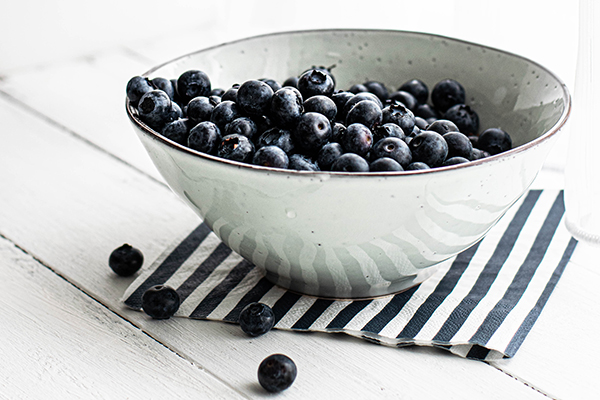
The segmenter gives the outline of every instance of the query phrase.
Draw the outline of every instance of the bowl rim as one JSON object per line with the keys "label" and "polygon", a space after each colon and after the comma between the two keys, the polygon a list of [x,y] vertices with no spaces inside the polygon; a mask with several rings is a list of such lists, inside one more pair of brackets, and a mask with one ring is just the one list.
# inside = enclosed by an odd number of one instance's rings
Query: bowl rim
{"label": "bowl rim", "polygon": [[386,32],[429,37],[447,40],[496,52],[521,59],[543,70],[555,79],[562,91],[565,102],[565,107],[558,121],[549,129],[540,136],[519,146],[498,154],[465,163],[420,170],[406,171],[352,172],[334,171],[311,171],[275,168],[230,160],[195,150],[171,140],[155,131],[138,118],[127,97],[125,104],[127,114],[130,120],[140,131],[154,139],[176,150],[181,151],[189,155],[235,167],[281,174],[290,174],[298,176],[317,176],[372,177],[377,176],[382,177],[403,176],[440,173],[458,169],[475,167],[513,156],[534,147],[555,135],[562,129],[570,115],[572,106],[572,99],[568,88],[562,79],[546,67],[526,57],[504,50],[474,42],[439,34],[417,31],[385,29],[349,28],[335,28],[333,29],[317,29],[280,31],[245,37],[221,43],[188,53],[177,57],[153,67],[140,76],[147,77],[165,66],[200,53],[243,42],[262,38],[309,33],[335,33],[368,32],[379,33]]}

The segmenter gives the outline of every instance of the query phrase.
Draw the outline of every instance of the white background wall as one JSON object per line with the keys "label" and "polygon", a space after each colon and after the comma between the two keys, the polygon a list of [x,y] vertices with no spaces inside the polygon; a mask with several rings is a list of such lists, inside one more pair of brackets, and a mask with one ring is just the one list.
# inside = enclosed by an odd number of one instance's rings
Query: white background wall
{"label": "white background wall", "polygon": [[[154,0],[105,0],[98,2],[71,0],[26,0],[16,1],[2,0],[3,5],[0,9],[0,73],[16,68],[40,66],[67,58],[83,56],[119,45],[125,36],[145,44],[154,42],[162,55],[166,52],[175,56],[218,43],[253,35],[277,31],[318,28],[378,28],[422,31],[452,36],[496,47],[526,56],[550,68],[572,86],[577,35],[573,22],[577,17],[577,2],[573,0],[506,0],[493,2],[477,0],[367,0],[349,1],[299,0],[295,1],[269,0],[250,0],[244,1],[222,0],[203,1],[181,0],[160,1]],[[190,48],[188,42],[178,43],[177,38],[182,35],[197,35],[197,46]]]}

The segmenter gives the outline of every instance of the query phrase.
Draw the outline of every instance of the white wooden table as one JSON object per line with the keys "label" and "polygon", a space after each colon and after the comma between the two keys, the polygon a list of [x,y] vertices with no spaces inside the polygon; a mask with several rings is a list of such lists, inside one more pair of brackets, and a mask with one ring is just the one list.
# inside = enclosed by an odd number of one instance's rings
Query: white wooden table
{"label": "white wooden table", "polygon": [[[195,226],[200,220],[170,192],[148,158],[125,117],[124,98],[126,80],[171,57],[225,41],[270,31],[339,27],[388,28],[426,31],[467,39],[522,54],[549,67],[573,88],[577,32],[576,2],[512,0],[495,3],[473,1],[369,1],[369,9],[319,1],[294,2],[293,8],[278,1],[162,2],[153,0],[128,2],[110,1],[92,3],[67,0],[58,2],[35,1],[4,4],[0,24],[0,399],[61,398],[129,399],[256,398],[269,397],[257,383],[256,368],[266,355],[279,351],[293,357],[300,371],[295,384],[279,398],[526,399],[600,399],[595,383],[599,373],[600,348],[595,344],[600,330],[598,249],[580,244],[534,328],[514,358],[491,363],[463,359],[440,350],[416,347],[400,349],[378,346],[342,335],[306,334],[276,331],[252,340],[235,325],[178,318],[159,322],[123,307],[119,299],[132,278],[117,278],[107,266],[109,252],[126,242],[142,249],[148,263],[160,254],[176,235]],[[561,187],[568,130],[560,138],[535,186]]]}

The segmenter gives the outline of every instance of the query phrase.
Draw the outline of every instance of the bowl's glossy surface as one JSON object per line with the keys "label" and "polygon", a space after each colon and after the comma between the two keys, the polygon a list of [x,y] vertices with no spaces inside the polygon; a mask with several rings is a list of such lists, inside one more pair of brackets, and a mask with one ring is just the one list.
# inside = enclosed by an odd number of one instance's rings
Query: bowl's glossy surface
{"label": "bowl's glossy surface", "polygon": [[430,170],[394,173],[360,174],[279,170],[227,161],[183,147],[153,132],[135,117],[135,111],[127,106],[128,114],[138,135],[156,166],[175,193],[194,209],[222,240],[235,251],[264,270],[268,278],[280,285],[306,294],[342,298],[370,297],[401,291],[422,281],[434,272],[436,264],[464,250],[483,237],[512,204],[526,191],[539,171],[558,131],[566,121],[570,110],[570,97],[562,81],[543,67],[529,60],[498,50],[445,37],[402,31],[328,30],[280,33],[251,38],[206,49],[177,59],[149,71],[148,76],[174,78],[189,69],[200,69],[208,74],[214,87],[226,88],[249,79],[268,77],[282,81],[315,65],[336,65],[334,71],[338,88],[347,88],[354,83],[377,79],[393,89],[409,79],[419,78],[431,87],[442,78],[458,79],[467,91],[467,103],[477,109],[483,128],[501,127],[512,135],[514,149],[505,153],[466,164]]}

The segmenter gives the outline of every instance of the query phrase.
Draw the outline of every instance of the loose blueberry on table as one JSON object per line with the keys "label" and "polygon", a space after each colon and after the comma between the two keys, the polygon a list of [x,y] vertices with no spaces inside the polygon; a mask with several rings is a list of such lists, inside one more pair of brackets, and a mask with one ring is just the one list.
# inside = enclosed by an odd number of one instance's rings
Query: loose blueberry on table
{"label": "loose blueberry on table", "polygon": [[[467,91],[457,80],[444,79],[434,84],[432,91],[420,78],[409,77],[399,86],[394,88],[374,79],[353,83],[345,88],[337,88],[333,67],[314,66],[284,80],[282,84],[271,77],[259,77],[222,88],[213,87],[208,75],[200,70],[189,70],[174,78],[133,76],[127,84],[126,93],[131,107],[142,122],[169,140],[197,151],[237,162],[255,164],[272,168],[308,171],[377,172],[396,171],[414,171],[467,163],[512,149],[511,136],[501,128],[480,128],[483,124],[472,105],[465,104]],[[403,141],[408,146],[398,145],[398,140]]]}
{"label": "loose blueberry on table", "polygon": [[273,393],[280,392],[290,387],[294,381],[297,375],[297,368],[294,362],[288,356],[281,354],[273,354],[264,359],[259,366],[258,371],[258,379],[261,386],[266,390]]}
{"label": "loose blueberry on table", "polygon": [[265,304],[257,302],[253,302],[245,306],[239,314],[238,323],[243,331],[250,336],[255,337],[265,334],[273,328],[275,322],[275,318],[272,308]]}
{"label": "loose blueberry on table", "polygon": [[180,298],[176,290],[169,286],[165,285],[155,285],[145,291],[142,296],[142,308],[145,313],[154,319],[167,319],[174,315],[179,308],[180,304]]}
{"label": "loose blueberry on table", "polygon": [[142,252],[138,249],[126,243],[111,252],[108,263],[110,268],[118,275],[125,277],[135,274],[142,266],[144,258]]}

